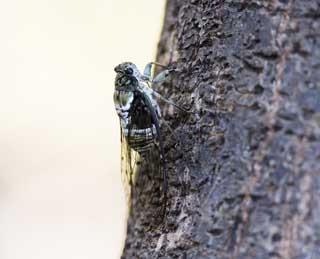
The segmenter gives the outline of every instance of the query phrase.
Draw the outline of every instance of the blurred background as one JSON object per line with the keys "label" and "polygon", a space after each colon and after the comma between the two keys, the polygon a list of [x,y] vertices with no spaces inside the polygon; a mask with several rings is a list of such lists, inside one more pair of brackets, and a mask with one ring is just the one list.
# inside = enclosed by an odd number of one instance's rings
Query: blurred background
{"label": "blurred background", "polygon": [[114,66],[123,61],[132,61],[142,69],[145,64],[154,59],[161,28],[164,11],[165,0],[92,0],[88,1],[68,0],[12,0],[0,2],[0,154],[0,259],[7,259],[79,259],[120,258],[125,232],[125,197],[120,175],[120,149],[119,122],[114,109],[112,97],[114,86]]}

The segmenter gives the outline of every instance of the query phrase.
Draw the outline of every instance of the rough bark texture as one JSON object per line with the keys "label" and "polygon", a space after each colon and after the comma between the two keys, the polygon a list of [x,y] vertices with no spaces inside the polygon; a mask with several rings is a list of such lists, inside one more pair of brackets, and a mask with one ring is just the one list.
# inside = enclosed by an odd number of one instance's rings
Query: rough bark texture
{"label": "rough bark texture", "polygon": [[[320,0],[275,0],[271,1],[253,0],[168,0],[163,32],[159,46],[158,62],[166,64],[174,62],[179,71],[173,75],[169,81],[157,88],[162,94],[176,101],[179,105],[200,111],[199,117],[182,113],[163,104],[164,117],[175,131],[172,135],[164,129],[169,178],[168,205],[167,215],[162,223],[154,219],[159,210],[157,177],[149,176],[148,183],[141,184],[138,175],[133,200],[123,258],[254,258],[315,259],[320,258],[320,33]],[[148,175],[143,169],[139,175]]]}

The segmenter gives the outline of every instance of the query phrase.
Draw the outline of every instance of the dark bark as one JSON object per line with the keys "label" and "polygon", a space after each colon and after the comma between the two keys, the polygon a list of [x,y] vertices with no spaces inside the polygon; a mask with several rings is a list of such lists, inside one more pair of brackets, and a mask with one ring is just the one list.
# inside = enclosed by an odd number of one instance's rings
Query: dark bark
{"label": "dark bark", "polygon": [[[166,64],[174,62],[179,71],[173,75],[169,81],[157,88],[162,94],[176,101],[179,105],[200,111],[200,116],[187,115],[163,104],[164,117],[175,131],[172,135],[164,129],[166,158],[168,164],[169,184],[167,214],[163,222],[156,221],[155,216],[159,211],[159,176],[149,176],[147,184],[137,177],[123,258],[257,258],[261,259],[276,258],[320,258],[320,36],[320,0],[275,0],[271,1],[251,0],[168,0],[166,14],[158,55],[158,62]],[[149,175],[141,170],[139,175]]]}

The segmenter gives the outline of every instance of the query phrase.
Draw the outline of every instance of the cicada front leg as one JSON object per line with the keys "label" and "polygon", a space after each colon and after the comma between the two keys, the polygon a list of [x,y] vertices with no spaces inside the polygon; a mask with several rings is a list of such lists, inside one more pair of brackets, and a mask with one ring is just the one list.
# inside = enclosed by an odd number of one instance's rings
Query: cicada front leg
{"label": "cicada front leg", "polygon": [[144,70],[143,75],[146,78],[144,79],[148,79],[148,81],[152,83],[151,72],[152,74],[152,66],[158,66],[166,69],[167,71],[168,69],[168,67],[159,63],[153,62],[151,62],[146,65]]}
{"label": "cicada front leg", "polygon": [[[170,69],[166,66],[155,62],[151,62],[146,65],[146,66],[144,70],[143,77],[147,82],[151,83],[151,85],[155,84],[160,83],[166,80],[169,75],[173,72],[178,70],[172,68]],[[195,112],[189,111],[181,107],[171,100],[168,99],[164,97],[159,93],[152,88],[149,89],[151,90],[148,89],[154,97],[155,97],[162,100],[167,103],[175,107],[184,112],[189,113],[193,113]],[[152,78],[151,74],[152,66],[154,66],[152,65],[161,67],[166,68],[154,77]]]}

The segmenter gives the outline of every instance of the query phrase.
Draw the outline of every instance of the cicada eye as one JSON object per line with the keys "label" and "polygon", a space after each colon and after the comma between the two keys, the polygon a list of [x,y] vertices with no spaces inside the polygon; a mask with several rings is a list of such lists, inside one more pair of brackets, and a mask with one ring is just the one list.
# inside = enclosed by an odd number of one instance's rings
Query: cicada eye
{"label": "cicada eye", "polygon": [[132,75],[133,73],[133,69],[129,67],[130,68],[126,68],[125,71],[127,75]]}

